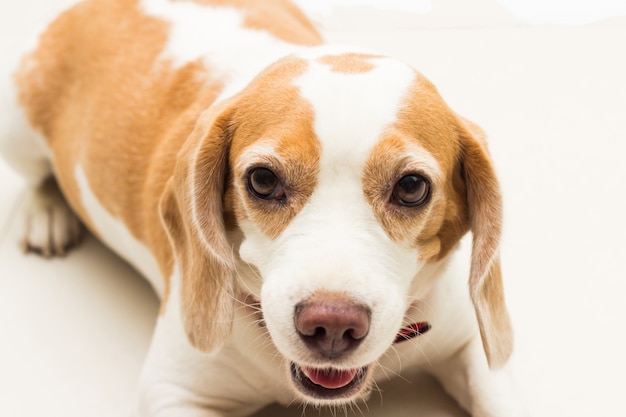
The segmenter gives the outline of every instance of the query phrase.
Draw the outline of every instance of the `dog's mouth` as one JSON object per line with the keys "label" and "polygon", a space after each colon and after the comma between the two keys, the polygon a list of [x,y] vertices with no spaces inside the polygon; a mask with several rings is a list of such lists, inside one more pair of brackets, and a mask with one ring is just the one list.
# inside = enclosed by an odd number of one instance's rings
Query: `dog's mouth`
{"label": "dog's mouth", "polygon": [[319,368],[300,366],[292,362],[290,367],[292,380],[296,388],[303,394],[318,400],[339,400],[348,398],[354,396],[362,390],[366,382],[370,366],[354,369]]}

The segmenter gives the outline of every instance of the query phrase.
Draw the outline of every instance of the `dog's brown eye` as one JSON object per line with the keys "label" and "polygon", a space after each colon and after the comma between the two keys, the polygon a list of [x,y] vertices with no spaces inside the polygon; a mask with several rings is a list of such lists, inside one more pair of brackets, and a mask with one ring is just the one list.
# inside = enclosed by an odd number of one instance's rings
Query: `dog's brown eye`
{"label": "dog's brown eye", "polygon": [[250,190],[256,197],[267,200],[271,199],[276,200],[281,200],[285,198],[285,195],[283,187],[277,176],[270,170],[266,168],[255,168],[250,171],[248,184]]}
{"label": "dog's brown eye", "polygon": [[397,204],[413,207],[418,207],[423,205],[430,199],[430,184],[427,179],[417,174],[411,174],[403,177],[397,182],[394,188],[392,196],[392,201]]}

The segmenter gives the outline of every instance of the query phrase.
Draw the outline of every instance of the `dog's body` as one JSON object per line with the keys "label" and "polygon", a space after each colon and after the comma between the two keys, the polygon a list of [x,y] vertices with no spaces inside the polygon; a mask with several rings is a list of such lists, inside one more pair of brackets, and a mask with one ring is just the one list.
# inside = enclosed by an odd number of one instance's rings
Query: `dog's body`
{"label": "dog's body", "polygon": [[[149,0],[92,0],[75,6],[51,24],[15,74],[16,93],[3,108],[1,130],[5,155],[29,179],[34,190],[24,246],[48,254],[61,254],[80,237],[79,220],[147,277],[162,298],[161,313],[142,378],[139,416],[242,416],[276,400],[288,404],[296,399],[319,404],[341,404],[364,397],[374,381],[416,366],[432,373],[472,416],[523,416],[505,366],[513,344],[502,291],[499,262],[500,202],[498,187],[480,129],[450,111],[427,80],[402,62],[352,49],[325,46],[309,21],[287,1]],[[429,333],[394,344],[400,330],[418,324]],[[469,228],[474,234],[471,263],[457,245]]]}

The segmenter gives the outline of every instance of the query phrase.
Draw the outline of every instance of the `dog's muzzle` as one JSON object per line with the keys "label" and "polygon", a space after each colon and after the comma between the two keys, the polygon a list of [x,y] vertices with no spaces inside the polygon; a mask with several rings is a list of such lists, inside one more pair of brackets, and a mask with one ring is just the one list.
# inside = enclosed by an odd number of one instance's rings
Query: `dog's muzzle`
{"label": "dog's muzzle", "polygon": [[[341,294],[326,293],[316,295],[296,305],[294,315],[294,325],[299,336],[311,353],[317,357],[316,363],[341,363],[356,350],[369,333],[371,318],[371,310],[366,306],[352,300]],[[292,363],[290,368],[292,380],[299,391],[309,397],[319,400],[338,400],[351,398],[364,391],[368,385],[369,365],[360,368],[328,367],[306,366]],[[431,328],[427,322],[419,322],[403,327],[396,336],[393,343],[400,343],[427,332]]]}
{"label": "dog's muzzle", "polygon": [[[339,400],[353,397],[364,390],[369,372],[370,372],[370,366],[354,369],[317,368],[304,366],[300,366],[292,362],[290,368],[292,381],[298,390],[306,396],[319,400]],[[407,325],[400,330],[396,336],[394,344],[402,343],[428,332],[431,328],[430,324],[426,322],[418,322]]]}
{"label": "dog's muzzle", "polygon": [[[297,333],[309,350],[317,356],[319,363],[330,363],[341,361],[359,346],[361,342],[369,333],[371,311],[367,307],[338,298],[324,297],[322,299],[310,300],[298,304],[295,309],[294,322]],[[315,400],[340,401],[355,397],[366,389],[371,366],[367,365],[359,368],[348,368],[328,366],[311,366],[290,362],[290,375],[296,389],[306,396]],[[426,333],[431,327],[428,322],[416,322],[403,327],[396,335],[393,344],[401,343]],[[262,316],[261,305],[259,301],[246,298],[246,303]]]}

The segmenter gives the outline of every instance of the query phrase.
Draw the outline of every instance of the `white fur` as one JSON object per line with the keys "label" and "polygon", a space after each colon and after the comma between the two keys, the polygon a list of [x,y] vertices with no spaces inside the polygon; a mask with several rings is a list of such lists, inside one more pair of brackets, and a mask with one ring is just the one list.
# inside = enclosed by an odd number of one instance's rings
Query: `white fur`
{"label": "white fur", "polygon": [[373,71],[362,73],[341,73],[332,71],[330,67],[313,59],[326,55],[347,52],[344,48],[329,48],[325,46],[311,49],[305,54],[298,54],[310,60],[309,68],[296,82],[302,96],[312,104],[315,116],[315,131],[322,144],[322,155],[320,180],[331,180],[337,175],[335,167],[350,167],[350,171],[342,174],[360,177],[365,161],[374,145],[378,142],[385,128],[396,120],[401,103],[417,76],[414,70],[399,61],[386,58],[373,58],[369,60],[376,66]]}
{"label": "white fur", "polygon": [[77,165],[74,171],[80,195],[82,205],[97,230],[98,235],[108,246],[112,248],[121,256],[126,259],[140,272],[147,278],[159,296],[163,296],[163,279],[157,261],[148,249],[130,233],[122,221],[114,217],[103,207],[90,187],[87,176],[81,166]]}

